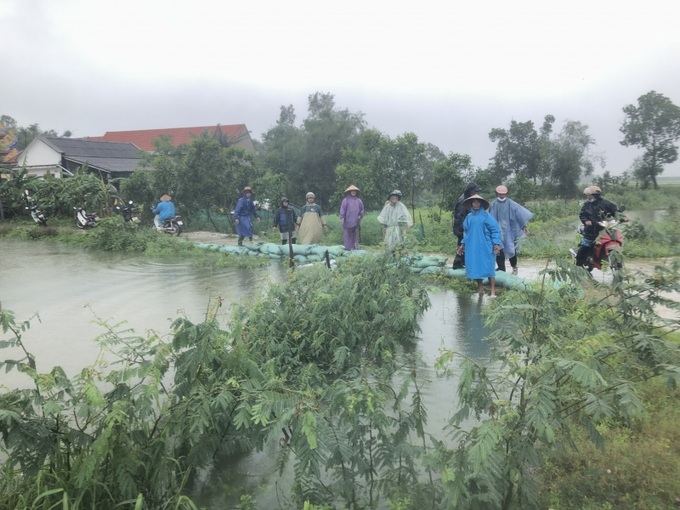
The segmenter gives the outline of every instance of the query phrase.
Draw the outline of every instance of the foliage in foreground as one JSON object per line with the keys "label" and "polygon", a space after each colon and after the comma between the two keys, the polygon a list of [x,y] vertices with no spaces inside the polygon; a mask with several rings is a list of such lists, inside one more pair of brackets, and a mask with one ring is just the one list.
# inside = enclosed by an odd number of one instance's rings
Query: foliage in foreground
{"label": "foliage in foreground", "polygon": [[[662,304],[678,311],[680,304],[663,296],[663,291],[680,289],[677,268],[659,268],[641,283],[621,274],[611,285],[595,284],[594,296],[584,300],[581,288],[565,283],[587,279],[584,270],[559,263],[552,276],[565,284],[553,288],[553,281],[546,280],[522,293],[506,293],[488,319],[498,327],[492,335],[496,345],[492,358],[501,365],[497,372],[467,360],[462,364],[458,392],[460,408],[451,423],[454,442],[459,447],[449,450],[442,443],[436,453],[442,478],[444,499],[449,508],[542,508],[538,480],[546,458],[575,447],[573,430],[584,430],[598,448],[606,447],[599,426],[611,421],[631,426],[644,416],[636,384],[660,376],[674,388],[680,376],[678,343],[669,338],[669,332],[678,329],[678,322],[657,317],[654,307]],[[442,371],[455,353],[446,352],[439,361]],[[476,424],[471,427],[465,426],[472,418]],[[673,504],[668,498],[663,504]]]}
{"label": "foliage in foreground", "polygon": [[559,510],[600,510],[619,509],[654,510],[678,505],[680,488],[680,388],[669,390],[657,379],[641,385],[641,399],[646,405],[646,413],[629,427],[615,420],[605,420],[597,426],[604,439],[607,447],[604,451],[597,449],[579,429],[574,438],[579,447],[579,451],[556,451],[547,460],[541,474],[544,507]]}
{"label": "foliage in foreground", "polygon": [[[186,495],[199,493],[202,481],[195,474],[236,455],[267,448],[280,470],[293,468],[293,488],[281,498],[287,508],[315,507],[416,509],[541,508],[540,482],[548,483],[558,454],[573,449],[581,429],[599,446],[603,446],[603,426],[639,426],[645,418],[636,383],[661,377],[672,384],[678,380],[678,345],[667,334],[679,324],[658,318],[654,305],[680,306],[664,298],[664,292],[680,290],[678,268],[659,268],[645,280],[623,277],[610,286],[595,285],[587,296],[574,284],[585,273],[569,264],[552,272],[561,284],[544,281],[521,292],[507,292],[491,309],[497,365],[481,367],[469,359],[452,367],[448,363],[459,354],[445,350],[436,366],[459,377],[457,398],[436,405],[460,408],[441,438],[427,428],[427,378],[414,351],[419,317],[429,302],[417,276],[390,258],[353,256],[332,272],[320,266],[294,272],[285,284],[272,286],[258,301],[237,308],[226,331],[212,317],[197,325],[181,317],[175,321],[170,342],[158,337],[142,338],[116,324],[98,339],[103,351],[96,363],[70,378],[59,368],[39,374],[27,341],[30,322],[16,322],[11,312],[0,309],[1,330],[10,337],[0,344],[9,354],[0,369],[20,371],[29,378],[32,388],[7,391],[0,396],[0,430],[4,455],[0,491],[5,496],[0,508],[105,508],[195,508]],[[245,494],[241,505],[254,510],[258,504]],[[673,494],[673,486],[659,494]]]}
{"label": "foliage in foreground", "polygon": [[[103,353],[96,363],[70,378],[57,366],[48,373],[37,373],[34,357],[24,339],[31,322],[18,323],[10,311],[0,309],[3,333],[11,335],[0,344],[11,353],[0,368],[22,372],[31,380],[32,389],[6,391],[0,398],[0,431],[7,460],[2,467],[3,508],[50,508],[59,501],[74,508],[110,507],[117,503],[142,508],[189,508],[193,505],[184,495],[196,469],[210,465],[215,459],[261,448],[268,439],[278,439],[283,425],[296,432],[288,452],[301,449],[313,455],[301,464],[300,493],[315,493],[324,485],[317,479],[324,463],[341,463],[343,476],[361,477],[352,458],[353,442],[365,444],[363,433],[373,426],[355,427],[368,408],[383,416],[382,433],[375,427],[378,442],[389,440],[393,424],[384,413],[385,400],[395,394],[372,369],[372,365],[392,374],[397,366],[394,355],[402,342],[414,342],[418,317],[428,304],[426,292],[416,287],[418,278],[396,263],[358,258],[332,272],[324,268],[296,272],[286,286],[274,287],[252,316],[235,318],[232,333],[222,330],[213,318],[199,325],[180,318],[173,325],[174,333],[171,343],[157,337],[141,338],[115,324],[98,339]],[[281,314],[295,314],[303,299],[320,308],[304,321],[292,322],[295,331],[273,329],[266,338],[271,344],[263,346],[258,335],[249,335],[259,327],[260,314],[276,305]],[[321,328],[326,321],[325,307],[333,311],[346,334],[331,336]],[[292,349],[264,365],[262,349],[277,349],[286,344]],[[289,301],[291,308],[278,303],[290,291],[299,296]],[[351,492],[352,480],[346,477],[341,493]],[[300,366],[297,379],[285,369],[290,366]],[[347,417],[338,416],[337,405],[350,410]],[[309,341],[305,351],[291,347],[302,341]],[[336,453],[326,449],[334,436]],[[316,345],[316,359],[306,358]],[[368,307],[368,302],[385,305]],[[340,440],[351,429],[352,435]]]}

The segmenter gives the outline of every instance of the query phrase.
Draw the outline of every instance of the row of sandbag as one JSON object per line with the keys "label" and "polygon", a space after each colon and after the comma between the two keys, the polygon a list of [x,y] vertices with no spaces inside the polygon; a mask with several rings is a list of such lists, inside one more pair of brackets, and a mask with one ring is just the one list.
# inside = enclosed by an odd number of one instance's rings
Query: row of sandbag
{"label": "row of sandbag", "polygon": [[290,248],[292,248],[294,260],[300,265],[316,262],[325,261],[327,251],[329,259],[334,260],[340,257],[355,255],[362,255],[368,253],[364,250],[357,250],[353,251],[347,250],[342,246],[303,245],[301,244],[285,245],[270,243],[259,242],[246,244],[242,246],[237,246],[197,242],[196,245],[200,247],[230,254],[268,257],[272,259],[288,259],[290,255]]}
{"label": "row of sandbag", "polygon": [[[326,252],[330,261],[343,257],[363,255],[369,253],[364,250],[347,250],[341,245],[332,246],[295,244],[290,246],[272,243],[257,242],[239,246],[196,242],[197,246],[203,248],[231,254],[268,257],[272,259],[287,259],[290,255],[290,250],[292,246],[293,256],[296,263],[301,266],[312,263],[326,261]],[[420,274],[440,274],[444,276],[466,278],[465,269],[452,269],[448,266],[448,257],[433,255],[413,254],[401,259],[410,266],[411,270]],[[523,287],[525,284],[522,278],[503,272],[496,272],[496,284],[509,288]]]}

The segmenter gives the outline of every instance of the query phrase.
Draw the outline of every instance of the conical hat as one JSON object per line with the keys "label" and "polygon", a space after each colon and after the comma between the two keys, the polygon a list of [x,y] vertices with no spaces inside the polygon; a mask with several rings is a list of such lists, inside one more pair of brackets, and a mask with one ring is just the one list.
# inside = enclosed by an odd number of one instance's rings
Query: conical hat
{"label": "conical hat", "polygon": [[360,189],[354,185],[350,185],[345,191],[345,193],[347,193],[351,191],[360,191]]}
{"label": "conical hat", "polygon": [[486,211],[489,207],[489,202],[478,194],[474,194],[466,199],[463,203],[464,207],[469,208],[471,208],[472,204],[472,201],[476,199],[480,201],[482,206]]}

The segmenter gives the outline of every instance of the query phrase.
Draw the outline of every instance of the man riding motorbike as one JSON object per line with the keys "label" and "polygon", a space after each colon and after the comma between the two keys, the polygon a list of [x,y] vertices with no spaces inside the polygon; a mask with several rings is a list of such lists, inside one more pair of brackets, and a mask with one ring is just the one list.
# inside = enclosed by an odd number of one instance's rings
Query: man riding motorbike
{"label": "man riding motorbike", "polygon": [[608,216],[614,216],[619,210],[617,205],[603,198],[601,189],[597,186],[588,186],[583,193],[587,197],[580,211],[579,217],[583,225],[583,235],[576,257],[576,265],[583,267],[586,265],[588,258],[591,254],[599,232],[604,228],[598,223]]}
{"label": "man riding motorbike", "polygon": [[174,217],[176,213],[174,204],[172,202],[172,197],[169,192],[162,194],[156,207],[151,210],[156,215],[154,219],[154,223],[158,231],[162,231],[164,223],[167,220]]}

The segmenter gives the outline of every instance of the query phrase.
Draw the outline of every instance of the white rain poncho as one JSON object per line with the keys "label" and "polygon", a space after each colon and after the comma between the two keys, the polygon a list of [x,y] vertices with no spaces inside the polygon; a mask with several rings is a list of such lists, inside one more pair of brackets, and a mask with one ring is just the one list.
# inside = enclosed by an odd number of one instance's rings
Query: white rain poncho
{"label": "white rain poncho", "polygon": [[402,202],[398,201],[394,204],[388,200],[377,219],[386,229],[384,240],[387,248],[390,248],[403,241],[403,237],[402,230],[413,225],[413,221],[410,213],[407,208]]}

